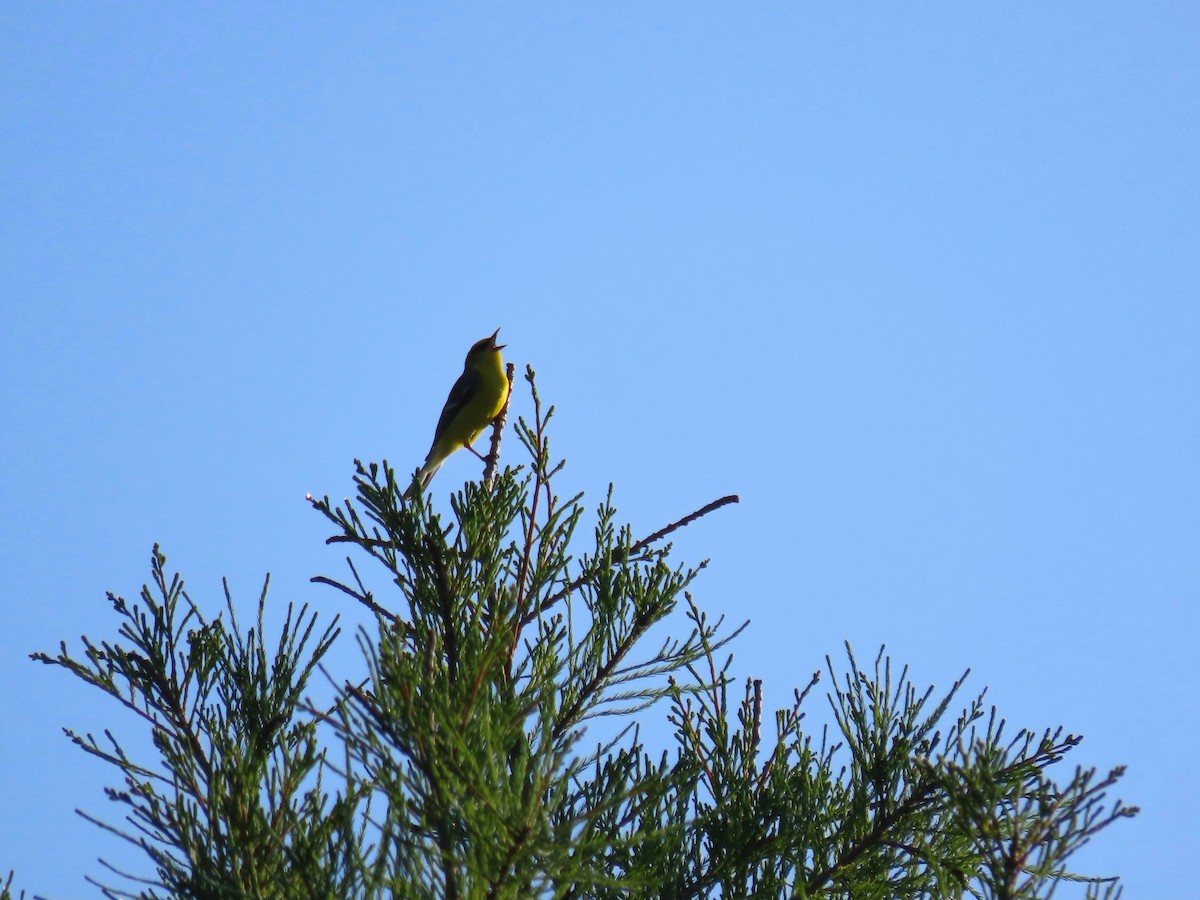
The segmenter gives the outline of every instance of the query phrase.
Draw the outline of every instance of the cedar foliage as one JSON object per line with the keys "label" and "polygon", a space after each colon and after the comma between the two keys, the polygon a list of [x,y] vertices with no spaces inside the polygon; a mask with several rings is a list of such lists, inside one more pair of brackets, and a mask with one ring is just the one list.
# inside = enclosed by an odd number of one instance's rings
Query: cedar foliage
{"label": "cedar foliage", "polygon": [[[828,658],[830,722],[810,733],[804,726],[821,673],[806,681],[764,739],[760,681],[735,684],[726,645],[740,630],[706,616],[688,591],[702,569],[674,563],[668,534],[737,498],[724,498],[640,541],[618,521],[611,486],[586,537],[582,495],[562,500],[552,486],[563,464],[550,455],[546,409],[527,370],[534,415],[514,427],[529,463],[495,472],[504,415],[497,424],[484,478],[454,494],[445,514],[419,492],[409,504],[391,466],[356,463],[354,500],[311,500],[335,531],[329,541],[349,545],[348,578],[314,577],[371,609],[375,625],[357,634],[367,678],[335,679],[336,704],[315,709],[305,695],[340,633],[336,615],[324,626],[310,607],[289,605],[277,635],[267,634],[265,584],[253,623],[240,621],[227,588],[222,610],[213,616],[191,599],[156,545],[150,581],[135,604],[110,594],[118,636],[33,659],[68,670],[135,714],[152,736],[152,757],[134,760],[114,735],[67,734],[82,750],[115,766],[121,781],[106,794],[121,811],[119,823],[80,813],[143,851],[149,870],[88,879],[106,896],[150,898],[738,898],[1036,898],[1064,887],[1091,899],[1119,897],[1118,881],[1073,873],[1068,858],[1094,834],[1137,811],[1106,796],[1123,771],[1059,770],[1080,739],[1059,729],[1014,731],[977,695],[961,704],[962,679],[944,693],[918,686],[882,652],[864,668],[847,645],[844,667]],[[668,750],[649,748],[638,726],[664,711],[675,737]],[[618,723],[599,744],[587,744],[587,729],[601,716]],[[681,627],[684,637],[652,637]]]}

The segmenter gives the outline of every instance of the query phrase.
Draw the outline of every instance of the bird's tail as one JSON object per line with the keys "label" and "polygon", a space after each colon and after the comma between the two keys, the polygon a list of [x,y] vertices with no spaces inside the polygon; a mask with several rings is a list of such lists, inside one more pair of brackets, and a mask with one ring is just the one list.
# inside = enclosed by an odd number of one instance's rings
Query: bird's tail
{"label": "bird's tail", "polygon": [[[414,478],[414,482],[419,479],[423,491],[428,485],[445,460],[445,457],[436,457],[432,452]],[[409,501],[414,493],[415,484],[409,487],[403,496],[404,501]]]}

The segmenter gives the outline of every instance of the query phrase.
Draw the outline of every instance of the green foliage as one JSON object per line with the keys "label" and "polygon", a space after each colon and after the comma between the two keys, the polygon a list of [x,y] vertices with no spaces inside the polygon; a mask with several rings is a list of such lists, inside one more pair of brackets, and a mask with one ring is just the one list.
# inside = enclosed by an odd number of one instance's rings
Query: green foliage
{"label": "green foliage", "polygon": [[947,722],[947,711],[963,684],[962,679],[933,705],[934,688],[918,691],[904,670],[894,679],[890,661],[881,650],[870,673],[861,670],[847,644],[849,670],[840,681],[829,657],[825,665],[836,686],[830,700],[836,737],[824,728],[818,741],[802,732],[803,705],[820,678],[817,672],[790,708],[776,713],[776,741],[767,753],[760,752],[760,683],[750,681],[731,724],[725,674],[708,678],[713,687],[694,698],[676,697],[671,715],[686,757],[704,761],[680,855],[697,862],[674,895],[696,897],[940,898],[945,897],[1027,898],[1049,896],[1061,881],[1084,882],[1088,897],[1119,896],[1116,879],[1075,876],[1063,867],[1068,856],[1093,834],[1136,811],[1119,803],[1103,808],[1104,792],[1122,773],[1116,769],[1097,783],[1094,770],[1077,770],[1064,787],[1056,785],[1044,771],[1079,743],[1079,738],[1048,732],[1039,738],[1025,730],[1005,744],[1003,722],[976,697],[961,714]]}
{"label": "green foliage", "polygon": [[326,804],[321,783],[325,768],[312,717],[298,715],[302,694],[316,664],[338,634],[334,624],[320,633],[313,648],[316,615],[289,607],[279,638],[269,647],[263,624],[266,584],[260,596],[256,624],[243,630],[226,589],[227,624],[221,614],[209,621],[189,598],[179,577],[165,575],[164,557],[156,546],[152,558],[153,584],[143,588],[140,606],[111,594],[108,598],[120,620],[120,643],[84,641],[83,659],[74,659],[63,644],[57,657],[34,653],[35,660],[64,667],[137,715],[147,726],[157,758],[144,764],[132,760],[108,729],[102,741],[64,729],[68,737],[83,750],[119,768],[124,787],[107,789],[109,799],[127,808],[124,830],[84,816],[143,849],[156,870],[149,890],[138,894],[107,886],[109,895],[157,897],[303,896],[311,885],[325,884],[333,897],[343,885],[316,861],[345,852],[337,846],[337,828],[353,815],[353,804],[345,797]]}
{"label": "green foliage", "polygon": [[[108,897],[446,897],[1044,897],[1069,878],[1066,858],[1092,835],[1133,810],[1103,801],[1119,770],[1100,780],[1084,769],[1058,786],[1046,772],[1079,742],[1058,732],[1003,739],[1004,724],[976,698],[956,718],[948,713],[962,682],[935,701],[880,655],[868,673],[849,655],[849,672],[833,677],[832,719],[817,739],[800,729],[817,676],[775,718],[775,735],[764,747],[760,685],[753,681],[731,709],[729,663],[717,659],[737,632],[709,620],[687,592],[701,569],[672,564],[669,533],[737,498],[725,498],[640,541],[618,524],[611,487],[585,537],[582,497],[558,498],[546,427],[554,410],[543,410],[529,371],[535,416],[514,429],[531,462],[493,475],[500,430],[483,483],[465,485],[442,514],[417,490],[411,502],[387,462],[357,466],[355,500],[312,502],[336,529],[330,542],[352,545],[348,582],[316,577],[372,610],[375,625],[356,636],[369,673],[361,683],[339,682],[334,706],[316,710],[302,697],[338,633],[336,621],[320,631],[315,613],[290,607],[277,639],[265,635],[265,587],[253,626],[240,624],[227,590],[222,613],[208,621],[155,547],[151,582],[135,606],[109,595],[120,622],[119,642],[84,642],[82,656],[34,654],[97,687],[146,722],[154,758],[135,762],[112,736],[68,735],[80,748],[118,768],[123,783],[107,795],[124,809],[123,826],[92,820],[143,849],[154,871],[103,889]],[[639,717],[661,700],[677,735],[674,749],[651,752],[640,735]],[[610,741],[585,746],[588,725],[603,715],[620,726]],[[1117,896],[1114,880],[1084,880],[1088,897]],[[684,637],[651,641],[651,633],[684,625]]]}
{"label": "green foliage", "polygon": [[535,420],[517,423],[517,432],[533,463],[528,475],[509,468],[491,486],[469,485],[452,500],[453,523],[446,525],[419,493],[407,504],[389,466],[358,466],[358,503],[315,503],[342,532],[335,539],[359,546],[382,566],[404,601],[398,610],[386,610],[362,584],[337,586],[377,612],[381,627],[362,643],[371,670],[367,686],[348,686],[335,726],[358,779],[371,785],[379,864],[366,892],[436,897],[561,895],[569,890],[589,895],[604,886],[630,886],[643,880],[637,872],[615,872],[609,858],[615,847],[642,839],[622,825],[679,779],[674,767],[647,764],[633,749],[580,752],[584,723],[598,715],[629,715],[666,696],[669,686],[657,677],[698,661],[718,637],[716,627],[695,628],[684,641],[666,641],[652,653],[638,652],[647,631],[670,615],[698,571],[668,565],[669,548],[634,543],[629,528],[617,529],[611,495],[599,508],[592,547],[573,567],[570,551],[584,512],[578,496],[562,503],[550,484],[561,465],[551,465],[540,402],[535,391]]}

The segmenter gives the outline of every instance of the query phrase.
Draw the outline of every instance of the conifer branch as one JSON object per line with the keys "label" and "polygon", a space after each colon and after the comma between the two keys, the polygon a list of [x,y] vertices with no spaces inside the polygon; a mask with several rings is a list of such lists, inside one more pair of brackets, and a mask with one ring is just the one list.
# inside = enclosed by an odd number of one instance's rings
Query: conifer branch
{"label": "conifer branch", "polygon": [[[1137,810],[1106,799],[1123,772],[1078,768],[1059,785],[1051,775],[1080,739],[1062,729],[1019,730],[1010,741],[1004,720],[977,695],[956,717],[949,709],[964,680],[938,696],[881,652],[864,670],[846,645],[848,668],[832,675],[829,722],[809,729],[804,708],[817,675],[775,717],[775,735],[763,734],[763,683],[746,677],[737,693],[727,644],[742,631],[702,612],[690,592],[704,565],[677,564],[669,535],[739,498],[727,495],[638,540],[616,517],[612,487],[597,508],[593,543],[576,534],[585,512],[580,496],[558,498],[548,435],[553,406],[543,407],[527,366],[535,414],[513,428],[533,464],[499,471],[499,443],[508,408],[496,419],[483,482],[469,482],[441,513],[422,497],[406,503],[389,463],[355,463],[353,501],[309,500],[337,531],[330,543],[355,543],[386,579],[393,614],[368,588],[350,556],[351,579],[314,578],[365,605],[376,616],[356,637],[368,673],[331,674],[325,655],[339,634],[336,619],[322,632],[307,607],[288,608],[277,637],[267,638],[264,585],[255,618],[243,626],[226,587],[225,609],[206,616],[154,551],[151,582],[136,607],[110,594],[118,637],[35,659],[64,668],[138,715],[155,755],[131,759],[113,734],[67,734],[81,749],[114,767],[120,780],[106,794],[126,815],[121,828],[84,816],[145,852],[151,877],[107,869],[132,888],[102,887],[108,896],[482,897],[513,900],[544,896],[609,898],[790,896],[1045,897],[1058,882],[1079,882],[1094,899],[1116,900],[1116,881],[1074,873],[1066,861],[1080,845]],[[665,698],[675,751],[646,746],[635,715]],[[337,698],[324,714],[303,696],[313,671],[325,672]],[[624,716],[613,735],[583,747],[589,718]],[[668,626],[684,633],[648,645],[647,633]]]}
{"label": "conifer branch", "polygon": [[[652,544],[679,529],[714,511],[732,503],[737,503],[741,499],[736,495],[729,495],[706,505],[631,545],[627,551],[615,550],[607,560],[607,565],[617,565],[633,559]],[[519,626],[524,627],[543,615],[552,607],[596,577],[596,571],[587,571],[571,581],[539,603],[521,618]]]}

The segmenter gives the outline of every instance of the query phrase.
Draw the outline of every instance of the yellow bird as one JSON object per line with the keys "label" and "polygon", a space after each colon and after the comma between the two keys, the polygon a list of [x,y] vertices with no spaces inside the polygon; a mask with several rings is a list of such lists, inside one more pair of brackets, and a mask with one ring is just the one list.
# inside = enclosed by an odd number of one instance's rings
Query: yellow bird
{"label": "yellow bird", "polygon": [[[468,449],[481,459],[486,459],[470,446],[498,416],[508,399],[509,387],[500,351],[507,345],[498,345],[496,341],[500,328],[490,336],[475,343],[467,353],[463,372],[453,386],[438,421],[431,447],[423,465],[417,475],[424,489],[447,458],[460,447]],[[414,490],[411,486],[404,496],[407,501]]]}

